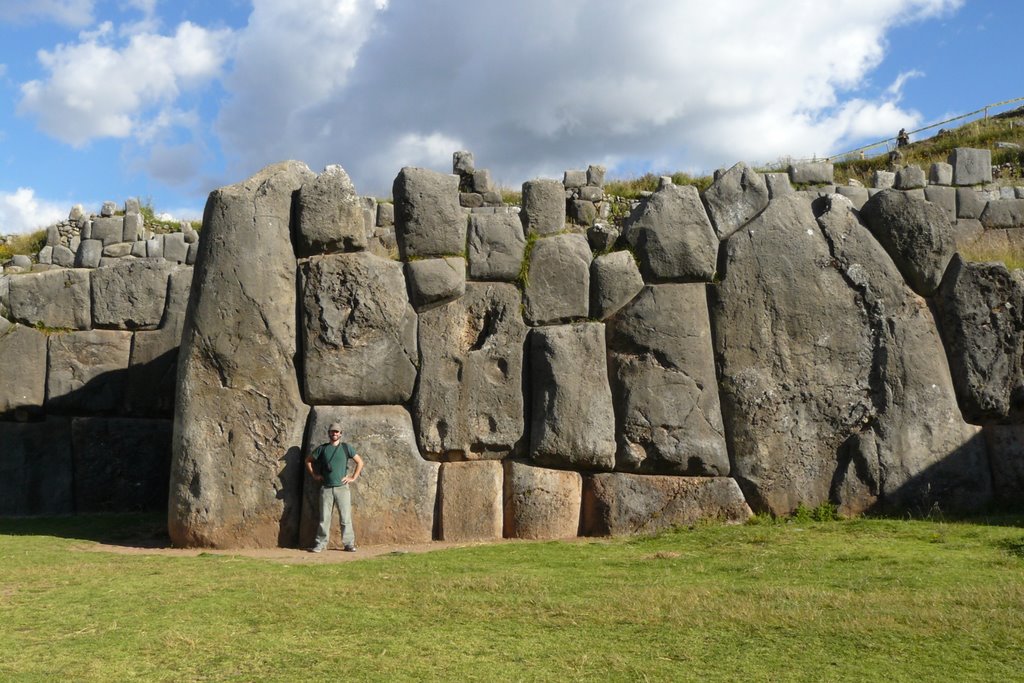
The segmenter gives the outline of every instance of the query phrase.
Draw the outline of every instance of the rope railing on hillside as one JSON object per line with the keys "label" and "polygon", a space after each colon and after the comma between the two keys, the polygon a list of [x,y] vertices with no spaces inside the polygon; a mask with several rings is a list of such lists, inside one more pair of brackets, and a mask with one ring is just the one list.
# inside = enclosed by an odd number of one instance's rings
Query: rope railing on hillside
{"label": "rope railing on hillside", "polygon": [[[979,114],[984,114],[984,119],[988,119],[990,110],[1019,102],[1024,102],[1024,97],[1018,97],[987,105],[979,109],[907,132],[908,136],[923,132],[953,122],[969,118]],[[888,146],[886,152],[890,151],[889,145],[896,142],[898,137],[894,136],[841,153],[832,155],[822,158],[806,159],[801,161],[823,160],[828,161],[843,161],[849,159],[852,155],[856,155],[860,158],[865,158],[865,151],[884,145]]]}

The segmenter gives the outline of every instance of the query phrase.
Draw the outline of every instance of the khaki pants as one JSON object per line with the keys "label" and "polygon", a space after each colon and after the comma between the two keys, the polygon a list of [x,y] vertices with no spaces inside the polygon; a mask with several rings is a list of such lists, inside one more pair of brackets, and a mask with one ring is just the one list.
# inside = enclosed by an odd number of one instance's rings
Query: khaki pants
{"label": "khaki pants", "polygon": [[338,507],[342,528],[342,541],[345,546],[355,546],[355,537],[352,522],[351,495],[349,486],[345,484],[337,487],[322,487],[320,501],[320,518],[315,543],[316,547],[321,548],[326,547],[329,541],[330,527],[334,506]]}

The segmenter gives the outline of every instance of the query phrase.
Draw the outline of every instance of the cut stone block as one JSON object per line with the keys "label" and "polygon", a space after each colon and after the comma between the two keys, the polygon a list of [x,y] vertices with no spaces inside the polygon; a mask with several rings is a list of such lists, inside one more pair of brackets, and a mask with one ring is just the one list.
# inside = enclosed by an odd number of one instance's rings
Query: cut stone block
{"label": "cut stone block", "polygon": [[55,515],[72,513],[74,508],[71,439],[69,422],[67,418],[49,417],[44,422],[22,423],[0,422],[0,517],[11,515]]}
{"label": "cut stone block", "polygon": [[837,186],[836,193],[841,195],[849,199],[851,203],[856,210],[860,210],[870,197],[867,188],[846,185],[844,186]]}
{"label": "cut stone block", "polygon": [[409,303],[401,264],[363,251],[313,257],[301,266],[302,282],[301,297],[303,368],[302,376],[306,402],[313,405],[374,404],[404,403],[411,397],[417,373],[416,314]]}
{"label": "cut stone block", "polygon": [[72,422],[73,465],[76,513],[156,511],[166,511],[171,453],[172,422],[168,420],[109,418],[74,418]]}
{"label": "cut stone block", "polygon": [[987,199],[982,197],[980,193],[974,188],[968,187],[960,187],[956,189],[957,205],[957,218],[978,219],[986,207]]}
{"label": "cut stone block", "polygon": [[725,239],[762,211],[769,203],[769,192],[762,176],[742,162],[736,164],[714,182],[702,196],[708,214],[719,240]]}
{"label": "cut stone block", "polygon": [[876,170],[873,174],[872,185],[873,189],[881,190],[893,188],[895,186],[896,176],[896,172]]}
{"label": "cut stone block", "polygon": [[834,182],[834,167],[832,163],[828,162],[803,162],[792,164],[788,168],[788,172],[792,183],[797,184],[829,184]]}
{"label": "cut stone block", "polygon": [[405,266],[411,301],[417,312],[453,301],[465,293],[466,285],[466,261],[460,257],[447,257],[434,259],[424,259],[408,262]]}
{"label": "cut stone block", "polygon": [[520,214],[525,234],[547,235],[561,232],[565,227],[566,213],[565,190],[561,182],[551,179],[536,179],[522,183],[522,209]]}
{"label": "cut stone block", "polygon": [[185,241],[185,235],[179,232],[164,234],[163,245],[163,258],[168,261],[182,264],[186,263],[189,246]]}
{"label": "cut stone block", "polygon": [[425,457],[435,460],[469,460],[502,458],[510,454],[523,437],[523,349],[527,331],[521,317],[519,292],[513,285],[470,283],[462,299],[420,314],[420,373],[413,405],[419,445]]}
{"label": "cut stone block", "polygon": [[518,278],[523,264],[526,243],[523,233],[522,223],[517,215],[505,213],[501,214],[475,214],[470,217],[468,246],[469,276],[475,280],[493,280],[511,282]]}
{"label": "cut stone block", "polygon": [[459,205],[458,176],[442,174],[427,169],[407,167],[400,171],[393,184],[396,236],[402,259],[407,260],[413,257],[461,255],[465,252],[466,236],[466,219]]}
{"label": "cut stone block", "polygon": [[564,172],[562,184],[567,189],[577,189],[587,185],[587,176],[586,171],[580,170],[568,170]]}
{"label": "cut stone block", "polygon": [[103,244],[102,240],[86,239],[82,239],[77,251],[74,265],[78,268],[94,268],[98,267],[102,256]]}
{"label": "cut stone block", "polygon": [[558,539],[576,537],[579,530],[582,490],[582,475],[577,472],[543,468],[507,459],[504,464],[504,532],[506,537],[530,539]]}
{"label": "cut stone block", "polygon": [[1024,199],[1001,199],[988,201],[979,218],[983,226],[987,229],[1001,229],[1016,228],[1024,226]]}
{"label": "cut stone block", "polygon": [[104,247],[123,241],[124,225],[124,221],[123,217],[100,217],[92,219],[91,239],[102,241]]}
{"label": "cut stone block", "polygon": [[0,418],[23,417],[41,412],[44,403],[45,395],[47,364],[47,340],[45,335],[34,329],[15,324],[8,327],[6,319],[0,317],[0,358],[4,359],[4,368],[0,381]]}
{"label": "cut stone block", "polygon": [[953,169],[952,165],[948,163],[937,162],[931,164],[929,174],[929,184],[936,185],[948,186],[953,184]]}
{"label": "cut stone block", "polygon": [[535,328],[530,332],[530,359],[532,395],[532,422],[530,451],[533,461],[538,464],[577,469],[611,470],[615,463],[615,418],[607,371],[604,324],[599,323],[580,324]]}
{"label": "cut stone block", "polygon": [[450,462],[441,465],[439,477],[440,540],[452,542],[497,540],[502,537],[503,513],[503,471],[501,463],[496,461]]}
{"label": "cut stone block", "polygon": [[362,204],[348,175],[340,165],[329,165],[314,179],[304,184],[298,193],[297,210],[298,226],[296,236],[296,254],[301,257],[338,251],[361,250],[367,248],[367,237],[364,221]]}
{"label": "cut stone block", "polygon": [[9,280],[9,303],[11,319],[29,326],[41,325],[52,328],[89,329],[92,321],[90,295],[90,271],[82,269],[62,269],[15,277]]}
{"label": "cut stone block", "polygon": [[52,335],[48,338],[47,409],[75,412],[80,415],[105,414],[120,410],[124,400],[124,380],[129,361],[132,337],[130,332],[95,330]]}
{"label": "cut stone block", "polygon": [[765,173],[764,177],[770,200],[785,194],[794,193],[794,189],[791,184],[789,178],[789,173]]}
{"label": "cut stone block", "polygon": [[563,234],[537,239],[529,256],[529,269],[524,294],[524,317],[532,324],[543,324],[587,318],[589,311],[591,249],[585,237],[578,234]]}
{"label": "cut stone block", "polygon": [[994,498],[997,502],[1006,506],[1017,508],[1024,504],[1024,425],[994,425],[983,428],[983,434],[987,445],[992,473]]}
{"label": "cut stone block", "polygon": [[610,474],[588,474],[583,477],[582,533],[587,536],[647,534],[678,526],[688,526],[704,520],[734,523],[743,523],[753,515],[736,481],[730,478],[649,476],[614,473]]}
{"label": "cut stone block", "polygon": [[956,188],[948,186],[930,185],[924,188],[925,196],[926,200],[942,208],[951,222],[957,220],[956,211],[957,200],[956,196],[957,192]]}
{"label": "cut stone block", "polygon": [[627,251],[619,251],[600,255],[594,259],[591,265],[591,295],[590,314],[592,318],[603,320],[612,315],[629,302],[643,289],[644,283],[633,255]]}
{"label": "cut stone block", "polygon": [[987,149],[955,148],[950,154],[948,161],[953,168],[953,184],[960,186],[976,185],[992,181],[991,151]]}
{"label": "cut stone block", "polygon": [[155,329],[162,321],[167,294],[168,280],[173,266],[166,261],[128,260],[109,268],[97,269],[91,272],[91,290],[93,327],[120,329]]}
{"label": "cut stone block", "polygon": [[711,281],[715,275],[719,239],[716,235],[695,187],[669,185],[652,194],[638,209],[627,223],[623,233],[623,239],[637,255],[642,273],[647,282],[672,281]]}
{"label": "cut stone block", "polygon": [[896,189],[905,190],[924,188],[927,183],[923,169],[915,165],[909,165],[902,168],[897,172],[895,185]]}

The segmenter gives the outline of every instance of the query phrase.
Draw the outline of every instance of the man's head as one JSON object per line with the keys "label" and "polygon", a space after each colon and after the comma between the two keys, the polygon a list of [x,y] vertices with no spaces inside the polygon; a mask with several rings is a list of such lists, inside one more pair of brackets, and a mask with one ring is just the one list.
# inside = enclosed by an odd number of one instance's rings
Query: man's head
{"label": "man's head", "polygon": [[341,427],[340,423],[332,422],[327,428],[328,435],[331,440],[334,441],[340,438],[341,432]]}

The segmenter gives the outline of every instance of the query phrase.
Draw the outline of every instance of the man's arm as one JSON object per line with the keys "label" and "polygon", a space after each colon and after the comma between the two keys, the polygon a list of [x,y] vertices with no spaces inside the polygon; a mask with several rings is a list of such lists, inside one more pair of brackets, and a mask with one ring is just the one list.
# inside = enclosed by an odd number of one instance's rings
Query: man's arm
{"label": "man's arm", "polygon": [[359,454],[355,454],[352,458],[356,466],[355,471],[350,475],[343,478],[342,483],[346,484],[354,482],[359,477],[363,467],[363,460]]}
{"label": "man's arm", "polygon": [[314,463],[314,456],[317,452],[315,449],[310,455],[306,457],[305,461],[305,465],[306,469],[309,474],[314,480],[319,482],[323,480],[323,477],[315,472],[313,465]]}

